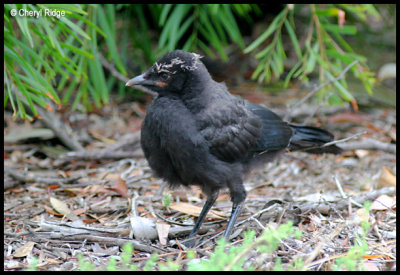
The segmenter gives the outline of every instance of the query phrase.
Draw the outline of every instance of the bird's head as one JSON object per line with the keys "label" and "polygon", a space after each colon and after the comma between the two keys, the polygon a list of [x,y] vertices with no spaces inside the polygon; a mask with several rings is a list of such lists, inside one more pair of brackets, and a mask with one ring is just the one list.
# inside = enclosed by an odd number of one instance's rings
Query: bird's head
{"label": "bird's head", "polygon": [[199,73],[205,70],[207,75],[209,75],[204,65],[200,60],[201,56],[195,53],[186,52],[181,50],[175,50],[165,55],[144,73],[129,80],[126,84],[126,86],[132,86],[137,89],[163,94],[171,93],[178,94],[183,92],[185,83],[188,78],[197,75],[202,75]]}

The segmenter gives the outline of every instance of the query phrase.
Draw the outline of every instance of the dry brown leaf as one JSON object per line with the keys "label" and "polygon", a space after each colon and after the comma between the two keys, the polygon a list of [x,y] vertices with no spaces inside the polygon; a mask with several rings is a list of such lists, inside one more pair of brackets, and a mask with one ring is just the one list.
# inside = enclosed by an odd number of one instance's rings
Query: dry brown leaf
{"label": "dry brown leaf", "polygon": [[355,150],[355,155],[356,153],[357,157],[361,159],[362,158],[368,155],[369,154],[369,150],[359,149],[357,150]]}
{"label": "dry brown leaf", "polygon": [[356,211],[356,213],[357,221],[360,222],[368,222],[369,220],[369,213],[365,208],[361,208]]}
{"label": "dry brown leaf", "polygon": [[50,202],[52,206],[55,210],[61,214],[66,215],[71,212],[68,206],[63,202],[53,197],[50,197]]}
{"label": "dry brown leaf", "polygon": [[117,180],[120,179],[120,174],[118,173],[111,173],[107,171],[103,171],[103,172],[96,173],[96,175],[95,177],[99,179],[105,180],[109,180],[109,181],[113,180]]}
{"label": "dry brown leaf", "polygon": [[383,254],[377,254],[375,255],[365,255],[364,254],[363,259],[376,259],[380,258],[385,259],[386,256]]}
{"label": "dry brown leaf", "polygon": [[84,214],[87,210],[87,208],[78,208],[80,209],[76,209],[72,210],[72,214],[73,213],[78,216]]}
{"label": "dry brown leaf", "polygon": [[[171,208],[177,211],[178,211],[197,217],[200,215],[202,208],[191,204],[182,202],[182,203],[173,204],[169,207]],[[228,215],[222,212],[214,210],[210,210],[208,214],[207,213],[207,218],[212,219],[223,219],[228,217]]]}
{"label": "dry brown leaf", "polygon": [[55,211],[50,207],[46,205],[44,205],[44,207],[47,213],[55,216],[63,216],[63,214],[61,214],[56,211]]}
{"label": "dry brown leaf", "polygon": [[80,193],[84,191],[83,190],[82,188],[67,188],[63,189],[67,196],[71,197],[75,197],[76,196]]}
{"label": "dry brown leaf", "polygon": [[168,236],[169,230],[171,226],[169,224],[165,223],[157,222],[156,225],[156,227],[158,234],[160,242],[163,245],[167,245]]}
{"label": "dry brown leaf", "polygon": [[61,185],[56,184],[54,185],[49,185],[45,188],[48,190],[55,190],[61,187],[59,186]]}
{"label": "dry brown leaf", "polygon": [[35,243],[30,241],[31,242],[28,242],[24,245],[21,247],[17,248],[13,256],[16,257],[24,257],[28,255],[32,252],[33,246],[34,248]]}
{"label": "dry brown leaf", "polygon": [[143,170],[139,169],[134,169],[130,172],[129,176],[139,176],[143,174]]}
{"label": "dry brown leaf", "polygon": [[50,264],[59,264],[63,262],[62,260],[55,259],[49,258],[45,258],[45,261]]}
{"label": "dry brown leaf", "polygon": [[73,221],[80,219],[69,209],[68,205],[61,201],[53,197],[50,197],[50,203],[53,208],[59,213],[64,215],[69,219]]}
{"label": "dry brown leaf", "polygon": [[120,195],[125,198],[131,198],[131,197],[128,193],[128,188],[126,184],[126,182],[119,178],[118,180],[114,180],[111,188],[106,188],[113,191],[119,194]]}
{"label": "dry brown leaf", "polygon": [[378,188],[389,187],[394,186],[395,188],[396,184],[396,177],[387,167],[383,166],[381,172],[381,173],[378,184]]}
{"label": "dry brown leaf", "polygon": [[20,193],[26,192],[26,188],[22,187],[18,187],[11,189],[7,190],[8,192],[17,194]]}
{"label": "dry brown leaf", "polygon": [[390,209],[396,205],[396,200],[393,198],[386,195],[380,195],[371,205],[371,210],[387,210],[389,207]]}
{"label": "dry brown leaf", "polygon": [[392,140],[396,142],[396,129],[391,129],[388,133]]}
{"label": "dry brown leaf", "polygon": [[112,139],[110,139],[97,132],[93,130],[88,130],[89,133],[95,138],[99,140],[108,145],[111,145],[115,143],[116,141]]}
{"label": "dry brown leaf", "polygon": [[111,193],[111,191],[104,187],[105,186],[95,184],[97,185],[88,186],[90,187],[86,188],[85,187],[84,193],[95,194],[107,193]]}

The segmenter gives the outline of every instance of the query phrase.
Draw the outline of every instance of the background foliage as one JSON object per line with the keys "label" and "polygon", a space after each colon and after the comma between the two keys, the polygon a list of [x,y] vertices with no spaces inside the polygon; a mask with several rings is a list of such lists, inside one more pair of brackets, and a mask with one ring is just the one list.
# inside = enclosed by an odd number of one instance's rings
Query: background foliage
{"label": "background foliage", "polygon": [[[332,81],[337,76],[348,66],[357,61],[350,69],[354,77],[358,79],[368,93],[372,93],[375,79],[368,66],[368,58],[354,51],[347,41],[347,37],[358,36],[357,22],[367,25],[370,18],[381,18],[374,5],[337,4],[311,5],[282,5],[269,23],[262,21],[264,31],[254,38],[245,40],[243,33],[255,27],[256,22],[264,19],[264,14],[259,5],[251,4],[156,4],[142,5],[42,4],[38,5],[16,4],[4,4],[4,107],[11,106],[15,117],[32,120],[34,116],[38,117],[37,106],[52,110],[49,100],[59,105],[71,104],[73,108],[82,107],[87,110],[100,107],[109,101],[110,91],[117,90],[120,95],[124,95],[125,85],[105,68],[103,60],[112,64],[115,70],[123,76],[127,75],[126,67],[137,73],[144,70],[166,52],[179,48],[189,51],[200,51],[211,57],[219,57],[224,61],[228,60],[228,46],[234,44],[246,54],[252,54],[259,62],[251,77],[262,83],[269,83],[283,77],[285,87],[293,77],[307,82],[311,74],[317,72],[320,83],[333,82],[318,92],[318,98],[332,104],[340,104],[344,101],[356,102],[353,92],[349,89],[345,77],[338,81]],[[52,17],[31,17],[9,16],[12,9],[23,9],[35,11],[42,9],[54,9],[66,11],[66,16],[60,18]],[[288,71],[284,64],[291,52],[295,54],[296,63]],[[307,23],[298,28],[296,18],[298,14],[307,19]]]}

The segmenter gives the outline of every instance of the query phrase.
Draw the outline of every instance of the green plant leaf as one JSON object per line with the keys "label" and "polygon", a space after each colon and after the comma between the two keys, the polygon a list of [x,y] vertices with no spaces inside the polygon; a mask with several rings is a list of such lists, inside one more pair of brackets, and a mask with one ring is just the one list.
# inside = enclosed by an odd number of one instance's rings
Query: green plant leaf
{"label": "green plant leaf", "polygon": [[[100,25],[104,31],[105,35],[105,40],[109,50],[109,54],[111,57],[117,68],[121,73],[125,75],[126,73],[124,66],[120,58],[117,47],[116,42],[117,42],[116,35],[112,26],[113,26],[114,22],[111,24],[108,23],[107,17],[102,8],[103,7],[99,7],[97,8],[98,16],[97,15],[98,19]],[[112,21],[112,18],[109,20]]]}
{"label": "green plant leaf", "polygon": [[355,35],[357,32],[357,28],[353,25],[347,25],[341,26],[334,24],[322,24],[322,26],[325,30],[342,34]]}
{"label": "green plant leaf", "polygon": [[262,34],[246,48],[244,49],[244,53],[248,53],[252,51],[258,47],[262,43],[275,31],[278,25],[278,24],[282,18],[286,16],[287,12],[287,9],[284,9],[278,14],[269,26],[266,31]]}
{"label": "green plant leaf", "polygon": [[287,30],[290,38],[292,42],[294,48],[297,56],[299,60],[302,58],[302,52],[296,35],[291,25],[288,20],[284,20],[286,21],[284,23]]}
{"label": "green plant leaf", "polygon": [[166,4],[165,6],[164,4],[162,11],[159,21],[159,26],[163,26],[165,23],[167,16],[169,12],[173,6],[173,4]]}
{"label": "green plant leaf", "polygon": [[[23,35],[25,36],[29,43],[32,48],[34,47],[34,45],[32,37],[29,30],[27,17],[24,17],[16,16],[14,17]],[[27,5],[23,5],[23,9],[27,10]],[[13,4],[13,9],[17,9],[18,8],[14,5]]]}
{"label": "green plant leaf", "polygon": [[64,17],[61,17],[60,20],[62,22],[68,26],[74,31],[83,37],[88,40],[90,40],[90,37],[86,34],[84,30],[83,30],[77,25],[68,19]]}

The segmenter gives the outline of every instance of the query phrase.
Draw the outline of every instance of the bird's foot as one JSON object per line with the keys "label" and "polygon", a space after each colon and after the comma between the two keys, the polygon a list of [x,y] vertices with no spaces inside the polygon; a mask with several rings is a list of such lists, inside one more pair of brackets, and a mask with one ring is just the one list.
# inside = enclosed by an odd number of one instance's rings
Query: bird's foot
{"label": "bird's foot", "polygon": [[189,239],[182,242],[182,243],[185,247],[189,248],[193,248],[195,244],[195,240],[193,239]]}

